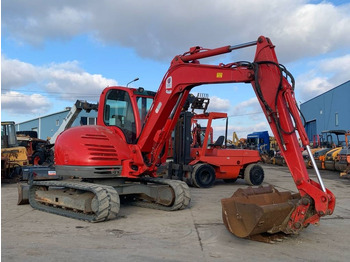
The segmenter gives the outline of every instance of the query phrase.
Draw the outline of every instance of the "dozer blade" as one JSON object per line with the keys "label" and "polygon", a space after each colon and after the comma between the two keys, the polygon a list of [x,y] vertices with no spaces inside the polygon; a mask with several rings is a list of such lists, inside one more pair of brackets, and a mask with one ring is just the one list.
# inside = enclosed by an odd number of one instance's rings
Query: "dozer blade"
{"label": "dozer blade", "polygon": [[17,205],[20,205],[29,204],[29,196],[28,198],[29,190],[29,185],[27,184],[21,183],[17,183],[18,195],[18,200]]}
{"label": "dozer blade", "polygon": [[278,233],[277,238],[281,237],[283,238],[284,233],[290,232],[286,229],[291,215],[297,205],[300,195],[289,192],[280,192],[272,186],[265,187],[254,188],[250,187],[246,189],[238,189],[230,198],[222,199],[222,211],[223,221],[227,229],[232,233],[238,237],[247,238],[258,241],[269,242],[276,240],[276,236],[270,235],[273,234]]}

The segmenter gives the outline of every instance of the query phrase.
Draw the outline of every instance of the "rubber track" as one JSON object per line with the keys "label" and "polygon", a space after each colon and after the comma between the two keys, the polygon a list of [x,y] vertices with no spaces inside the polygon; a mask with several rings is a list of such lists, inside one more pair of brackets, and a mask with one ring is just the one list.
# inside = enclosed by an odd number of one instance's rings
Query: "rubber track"
{"label": "rubber track", "polygon": [[[113,187],[82,182],[73,182],[51,181],[34,181],[29,190],[29,201],[31,206],[35,209],[71,218],[93,222],[98,222],[105,221],[110,219],[114,219],[117,215],[119,211],[120,207],[120,201],[119,196],[117,192]],[[98,203],[98,211],[94,214],[85,214],[81,212],[76,212],[72,210],[65,209],[59,208],[52,206],[43,204],[35,200],[35,193],[36,189],[41,186],[63,187],[76,189],[80,190],[87,191],[94,193],[97,199]]]}
{"label": "rubber track", "polygon": [[134,201],[130,202],[131,205],[148,208],[167,211],[172,211],[185,209],[190,203],[191,198],[190,194],[190,190],[188,186],[185,182],[181,181],[168,179],[158,178],[143,178],[139,181],[153,183],[155,184],[168,185],[173,189],[175,196],[175,198],[172,206],[166,206],[159,204],[150,202],[142,201]]}

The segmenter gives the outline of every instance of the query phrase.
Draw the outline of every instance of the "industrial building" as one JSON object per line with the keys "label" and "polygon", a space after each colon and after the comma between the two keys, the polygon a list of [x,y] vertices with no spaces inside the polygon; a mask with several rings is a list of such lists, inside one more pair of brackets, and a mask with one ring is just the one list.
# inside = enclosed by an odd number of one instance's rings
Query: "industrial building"
{"label": "industrial building", "polygon": [[306,102],[301,104],[300,107],[302,113],[305,119],[306,123],[305,127],[310,141],[313,141],[314,137],[321,134],[322,131],[333,130],[350,130],[350,80],[324,93],[313,98]]}
{"label": "industrial building", "polygon": [[[43,139],[47,139],[52,137],[56,132],[64,120],[68,115],[71,109],[69,106],[65,110],[55,113],[44,116],[39,117],[34,119],[16,124],[16,131],[36,131],[38,135],[38,138]],[[95,125],[97,120],[97,112],[92,109],[89,113],[83,110],[80,113],[73,123],[72,127],[76,126],[85,125]]]}

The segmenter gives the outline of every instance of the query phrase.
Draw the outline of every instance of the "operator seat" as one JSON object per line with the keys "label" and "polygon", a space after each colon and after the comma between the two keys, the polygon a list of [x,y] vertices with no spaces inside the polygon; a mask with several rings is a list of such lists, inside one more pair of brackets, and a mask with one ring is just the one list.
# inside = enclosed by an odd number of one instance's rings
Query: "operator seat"
{"label": "operator seat", "polygon": [[210,144],[207,146],[214,147],[221,147],[223,144],[225,137],[223,136],[219,136],[217,140],[216,140],[214,144]]}

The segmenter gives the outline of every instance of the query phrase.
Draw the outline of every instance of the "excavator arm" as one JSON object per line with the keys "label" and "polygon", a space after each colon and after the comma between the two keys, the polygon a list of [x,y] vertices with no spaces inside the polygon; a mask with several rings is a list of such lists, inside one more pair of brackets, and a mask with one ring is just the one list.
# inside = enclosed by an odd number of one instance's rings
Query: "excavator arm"
{"label": "excavator arm", "polygon": [[[237,205],[237,199],[243,195],[251,199],[264,197],[264,195],[279,193],[276,189],[262,190],[253,190],[249,193],[245,192],[236,197],[230,202],[223,200],[223,215],[225,224],[231,232],[240,237],[245,237],[266,232],[274,233],[281,231],[285,233],[296,233],[311,223],[314,224],[318,222],[321,216],[332,214],[335,206],[335,197],[329,190],[324,187],[321,177],[316,169],[319,182],[312,181],[307,172],[300,149],[299,138],[304,146],[309,150],[309,141],[302,123],[294,95],[294,79],[284,66],[279,64],[274,50],[274,46],[268,38],[261,36],[257,41],[235,46],[227,46],[215,49],[203,49],[199,47],[192,48],[189,52],[174,58],[168,71],[164,77],[147,117],[142,131],[138,139],[137,145],[146,165],[140,166],[139,173],[146,172],[153,173],[161,157],[163,146],[170,136],[189,93],[193,87],[205,84],[232,83],[250,83],[256,94],[262,109],[286,161],[299,193],[299,196],[291,195],[280,204],[287,202],[290,207],[286,209],[286,217],[281,219],[281,222],[264,227],[257,226],[261,221],[257,220],[251,229],[246,229],[242,234],[236,232],[232,225],[242,222],[241,228],[246,227],[244,213],[249,211],[243,211],[239,215],[239,210],[229,205]],[[254,62],[239,62],[227,64],[213,65],[200,64],[199,59],[215,56],[253,45],[257,45]],[[264,205],[274,205],[275,198],[271,198],[271,203],[256,204],[252,202],[250,204],[259,208]],[[275,210],[269,214],[274,214]]]}

